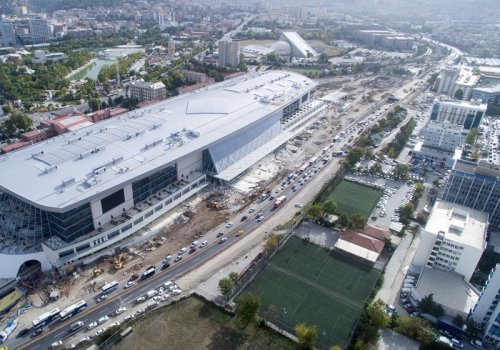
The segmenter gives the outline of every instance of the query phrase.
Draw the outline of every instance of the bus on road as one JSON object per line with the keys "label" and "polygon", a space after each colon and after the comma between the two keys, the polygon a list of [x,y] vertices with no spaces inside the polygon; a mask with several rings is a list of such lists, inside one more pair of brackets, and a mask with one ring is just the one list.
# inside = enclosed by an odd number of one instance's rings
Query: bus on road
{"label": "bus on road", "polygon": [[108,294],[117,289],[118,287],[118,282],[116,281],[114,281],[107,284],[102,287],[102,294]]}
{"label": "bus on road", "polygon": [[76,315],[87,308],[87,302],[83,300],[79,302],[68,307],[59,313],[61,321],[63,321]]}

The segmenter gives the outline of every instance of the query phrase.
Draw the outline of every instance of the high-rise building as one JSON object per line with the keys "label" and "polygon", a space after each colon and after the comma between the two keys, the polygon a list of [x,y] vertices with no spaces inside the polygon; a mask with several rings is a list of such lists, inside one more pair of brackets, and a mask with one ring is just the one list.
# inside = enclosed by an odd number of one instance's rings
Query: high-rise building
{"label": "high-rise building", "polygon": [[229,40],[223,39],[224,40],[219,40],[218,45],[218,50],[219,54],[218,61],[218,65],[221,67],[227,67],[225,66],[235,67],[240,64],[240,46],[238,41],[232,41],[230,38]]}
{"label": "high-rise building", "polygon": [[421,231],[421,240],[412,263],[412,270],[421,270],[424,266],[445,271],[453,271],[465,277],[465,281],[469,281],[479,261],[486,246],[486,233],[488,225],[488,214],[449,202],[438,200],[433,207],[426,225]]}
{"label": "high-rise building", "polygon": [[462,125],[466,132],[474,128],[478,128],[485,113],[488,106],[480,101],[475,100],[473,101],[437,101],[433,104],[430,120],[440,122],[446,122],[457,125]]}
{"label": "high-rise building", "polygon": [[444,68],[443,70],[442,68],[439,78],[439,83],[437,89],[437,93],[447,95],[452,91],[456,81],[459,75],[459,71],[458,69],[450,68]]}
{"label": "high-rise building", "polygon": [[29,30],[32,37],[33,42],[37,43],[41,43],[46,42],[50,39],[50,29],[48,20],[41,18],[30,18],[28,22],[29,26]]}
{"label": "high-rise building", "polygon": [[2,35],[3,41],[3,46],[12,46],[16,45],[17,41],[17,36],[12,22],[0,20],[0,31]]}
{"label": "high-rise building", "polygon": [[483,342],[492,345],[497,349],[500,342],[500,307],[499,303],[500,297],[500,264],[497,265],[491,272],[486,283],[482,289],[479,299],[472,312],[471,317],[475,324],[476,328],[480,329],[483,333]]}
{"label": "high-rise building", "polygon": [[452,153],[456,150],[456,148],[462,145],[465,136],[462,132],[464,126],[451,124],[447,122],[440,122],[430,121],[429,123],[423,131],[424,139],[423,145],[427,147],[433,148],[441,150]]}
{"label": "high-rise building", "polygon": [[483,211],[489,214],[489,226],[495,229],[500,229],[500,167],[485,161],[479,161],[478,163],[462,160],[457,160],[451,172],[450,176],[446,185],[439,197],[444,200],[474,209]]}

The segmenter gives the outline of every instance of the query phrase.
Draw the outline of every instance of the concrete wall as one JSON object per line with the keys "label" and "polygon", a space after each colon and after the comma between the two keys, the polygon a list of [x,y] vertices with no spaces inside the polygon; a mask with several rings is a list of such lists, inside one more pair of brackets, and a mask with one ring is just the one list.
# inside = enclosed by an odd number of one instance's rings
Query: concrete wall
{"label": "concrete wall", "polygon": [[111,216],[116,217],[122,214],[124,210],[131,208],[134,204],[133,197],[132,185],[130,183],[124,187],[124,192],[125,202],[105,213],[102,212],[101,199],[91,202],[91,210],[95,229],[99,228],[99,221],[103,225],[112,220]]}
{"label": "concrete wall", "polygon": [[188,179],[193,177],[192,174],[197,172],[198,174],[202,172],[202,151],[198,152],[194,152],[186,157],[182,158],[177,163],[177,179],[179,180],[188,178]]}
{"label": "concrete wall", "polygon": [[3,268],[0,268],[0,278],[16,278],[20,267],[24,263],[30,260],[36,260],[40,262],[43,271],[50,270],[52,266],[49,262],[43,251],[35,253],[15,255],[5,254],[0,254],[0,266]]}

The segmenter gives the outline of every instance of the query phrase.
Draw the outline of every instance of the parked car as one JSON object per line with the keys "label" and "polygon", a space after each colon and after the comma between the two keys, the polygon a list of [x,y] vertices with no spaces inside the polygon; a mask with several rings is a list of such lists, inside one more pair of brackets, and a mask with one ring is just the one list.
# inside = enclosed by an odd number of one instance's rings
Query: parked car
{"label": "parked car", "polygon": [[98,326],[98,323],[94,321],[94,322],[89,323],[87,327],[88,330],[90,330]]}
{"label": "parked car", "polygon": [[168,263],[164,263],[161,268],[161,270],[164,270],[170,267],[170,264]]}
{"label": "parked car", "polygon": [[119,315],[125,312],[128,309],[125,307],[120,307],[115,311],[115,315]]}
{"label": "parked car", "polygon": [[124,288],[127,289],[133,286],[134,284],[135,286],[135,281],[128,281],[125,286]]}
{"label": "parked car", "polygon": [[218,232],[217,236],[216,237],[218,238],[223,236],[225,234],[222,232]]}
{"label": "parked car", "polygon": [[475,339],[474,339],[470,341],[470,344],[474,347],[479,349],[483,349],[482,341]]}
{"label": "parked car", "polygon": [[109,317],[108,316],[104,316],[100,318],[97,321],[97,322],[99,325],[104,323],[108,321],[109,319]]}

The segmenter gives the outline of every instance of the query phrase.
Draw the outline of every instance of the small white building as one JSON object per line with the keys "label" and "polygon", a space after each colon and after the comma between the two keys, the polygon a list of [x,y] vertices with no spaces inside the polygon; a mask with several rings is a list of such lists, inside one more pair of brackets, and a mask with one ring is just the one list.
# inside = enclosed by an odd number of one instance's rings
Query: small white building
{"label": "small white building", "polygon": [[418,271],[425,267],[448,271],[453,271],[465,277],[465,281],[469,281],[486,246],[486,233],[488,225],[488,214],[459,205],[444,201],[438,200],[434,205],[426,225],[421,231],[421,240],[412,263],[412,271]]}
{"label": "small white building", "polygon": [[445,315],[452,317],[460,316],[465,320],[469,314],[479,297],[477,292],[474,287],[465,281],[462,276],[452,271],[441,271],[426,267],[421,272],[416,287],[412,287],[411,292],[411,299],[418,303],[424,298],[432,294],[434,302],[442,306]]}

